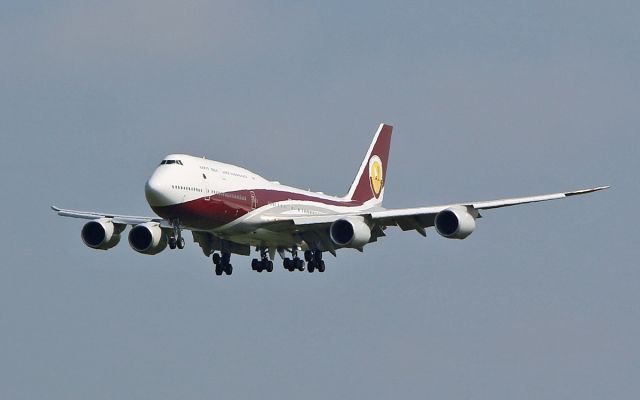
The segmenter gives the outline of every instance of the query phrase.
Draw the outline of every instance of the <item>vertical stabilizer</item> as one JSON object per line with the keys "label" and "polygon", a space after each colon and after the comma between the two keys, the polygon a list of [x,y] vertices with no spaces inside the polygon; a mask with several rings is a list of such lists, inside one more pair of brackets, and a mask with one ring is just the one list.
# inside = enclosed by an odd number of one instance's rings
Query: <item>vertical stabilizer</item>
{"label": "vertical stabilizer", "polygon": [[382,123],[379,127],[349,191],[346,197],[351,200],[367,203],[373,206],[382,204],[383,199],[390,146],[391,136],[393,127]]}

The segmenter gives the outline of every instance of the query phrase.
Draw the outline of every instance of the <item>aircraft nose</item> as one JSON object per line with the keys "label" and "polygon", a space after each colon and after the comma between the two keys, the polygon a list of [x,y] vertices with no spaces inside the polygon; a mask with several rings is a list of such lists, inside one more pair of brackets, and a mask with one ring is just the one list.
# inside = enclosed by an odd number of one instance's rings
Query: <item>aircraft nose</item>
{"label": "aircraft nose", "polygon": [[154,206],[165,206],[170,204],[170,200],[168,197],[168,190],[167,186],[163,181],[157,174],[153,174],[146,183],[145,188],[145,196],[149,205]]}

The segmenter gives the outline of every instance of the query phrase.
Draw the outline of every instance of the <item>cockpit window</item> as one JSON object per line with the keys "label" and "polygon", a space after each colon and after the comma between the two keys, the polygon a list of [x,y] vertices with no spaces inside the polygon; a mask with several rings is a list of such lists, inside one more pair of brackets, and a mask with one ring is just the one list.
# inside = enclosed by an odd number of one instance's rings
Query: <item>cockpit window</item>
{"label": "cockpit window", "polygon": [[182,161],[180,160],[163,160],[160,165],[170,164],[174,164],[183,165]]}

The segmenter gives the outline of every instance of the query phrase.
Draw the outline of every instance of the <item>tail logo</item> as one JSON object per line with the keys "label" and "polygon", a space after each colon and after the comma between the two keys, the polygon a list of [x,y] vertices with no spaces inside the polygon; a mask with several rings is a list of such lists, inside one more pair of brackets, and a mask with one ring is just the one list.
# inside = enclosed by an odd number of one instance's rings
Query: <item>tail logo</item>
{"label": "tail logo", "polygon": [[369,163],[369,170],[370,180],[372,192],[377,200],[380,195],[384,185],[384,181],[382,163],[381,159],[375,155],[370,158]]}

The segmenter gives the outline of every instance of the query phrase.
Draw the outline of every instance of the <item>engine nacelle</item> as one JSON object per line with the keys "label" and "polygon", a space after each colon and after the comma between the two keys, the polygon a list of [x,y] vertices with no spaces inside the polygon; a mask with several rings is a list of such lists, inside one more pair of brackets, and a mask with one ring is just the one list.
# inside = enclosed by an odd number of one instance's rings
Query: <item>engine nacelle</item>
{"label": "engine nacelle", "polygon": [[368,244],[371,238],[371,230],[369,226],[362,217],[347,217],[349,218],[340,219],[333,222],[330,227],[330,238],[335,244],[341,247],[361,248],[365,245]]}
{"label": "engine nacelle", "polygon": [[164,250],[167,246],[168,241],[167,237],[157,223],[149,222],[137,225],[132,228],[129,233],[128,240],[131,247],[136,251],[142,254],[151,255],[157,254]]}
{"label": "engine nacelle", "polygon": [[439,212],[435,218],[435,227],[438,233],[445,238],[454,239],[463,239],[470,235],[474,231],[476,224],[475,219],[464,206],[454,206]]}
{"label": "engine nacelle", "polygon": [[120,234],[125,226],[115,225],[110,219],[98,219],[87,222],[83,227],[81,231],[81,237],[84,244],[89,247],[94,249],[107,250],[117,245],[120,240]]}

